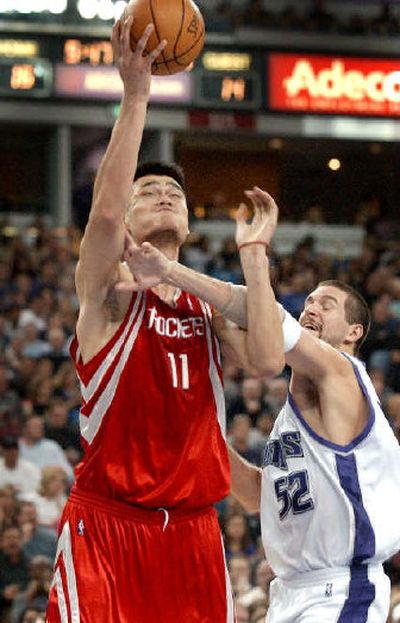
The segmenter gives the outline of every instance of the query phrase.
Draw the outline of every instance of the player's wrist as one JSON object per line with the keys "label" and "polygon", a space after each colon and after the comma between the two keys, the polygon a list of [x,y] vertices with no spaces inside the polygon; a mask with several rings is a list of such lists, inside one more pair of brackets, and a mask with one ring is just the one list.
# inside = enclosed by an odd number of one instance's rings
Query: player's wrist
{"label": "player's wrist", "polygon": [[238,242],[237,245],[239,251],[242,256],[242,254],[249,255],[264,255],[268,254],[270,246],[269,242],[265,241],[257,240],[248,241]]}
{"label": "player's wrist", "polygon": [[167,260],[164,265],[162,272],[162,278],[165,282],[170,284],[174,284],[173,274],[174,270],[178,264],[179,263],[175,260]]}

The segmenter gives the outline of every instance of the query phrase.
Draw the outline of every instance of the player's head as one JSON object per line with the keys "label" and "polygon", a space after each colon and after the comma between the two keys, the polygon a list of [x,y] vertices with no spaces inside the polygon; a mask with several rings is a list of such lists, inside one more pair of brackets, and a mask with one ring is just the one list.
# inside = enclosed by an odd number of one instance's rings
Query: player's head
{"label": "player's head", "polygon": [[149,162],[138,167],[134,177],[131,199],[126,218],[126,222],[136,242],[153,241],[160,238],[167,242],[175,244],[179,246],[183,244],[189,232],[188,227],[188,212],[186,199],[184,175],[182,170],[177,164],[165,164],[158,162]]}
{"label": "player's head", "polygon": [[307,297],[304,308],[299,320],[301,325],[318,337],[336,348],[344,348],[356,355],[368,333],[371,321],[369,309],[363,297],[350,286],[343,282],[335,280],[328,280],[319,283],[314,291]]}

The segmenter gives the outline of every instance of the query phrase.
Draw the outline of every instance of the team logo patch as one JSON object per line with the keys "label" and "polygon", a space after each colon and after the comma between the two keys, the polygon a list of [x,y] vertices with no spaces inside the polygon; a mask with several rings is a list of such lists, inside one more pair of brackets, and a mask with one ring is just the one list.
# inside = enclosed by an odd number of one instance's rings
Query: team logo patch
{"label": "team logo patch", "polygon": [[327,583],[325,589],[325,597],[332,597],[333,591],[333,583]]}
{"label": "team logo patch", "polygon": [[84,536],[85,531],[85,527],[84,524],[83,519],[80,519],[77,525],[77,532],[79,536]]}

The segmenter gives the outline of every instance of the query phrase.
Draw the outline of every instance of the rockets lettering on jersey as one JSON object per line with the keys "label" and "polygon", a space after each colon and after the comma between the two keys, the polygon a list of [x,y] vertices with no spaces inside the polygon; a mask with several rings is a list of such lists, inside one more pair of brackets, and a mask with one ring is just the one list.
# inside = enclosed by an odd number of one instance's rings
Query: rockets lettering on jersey
{"label": "rockets lettering on jersey", "polygon": [[172,338],[189,339],[197,336],[200,337],[205,335],[205,324],[204,317],[194,316],[187,318],[172,317],[166,318],[158,314],[156,307],[153,307],[148,310],[148,318],[147,325],[148,329],[154,329],[158,335]]}

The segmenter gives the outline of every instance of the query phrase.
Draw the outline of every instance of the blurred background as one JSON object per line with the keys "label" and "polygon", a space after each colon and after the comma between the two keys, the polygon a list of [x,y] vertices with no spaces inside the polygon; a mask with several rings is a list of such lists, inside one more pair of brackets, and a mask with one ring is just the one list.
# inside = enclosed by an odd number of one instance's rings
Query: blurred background
{"label": "blurred background", "polygon": [[[362,354],[393,430],[400,436],[400,148],[400,0],[198,0],[207,24],[206,47],[190,71],[153,79],[150,106],[140,159],[177,160],[185,169],[191,213],[191,233],[181,259],[191,267],[228,281],[243,282],[236,252],[233,217],[245,189],[257,184],[276,197],[281,213],[272,255],[274,287],[278,299],[297,317],[309,290],[322,278],[339,278],[351,284],[365,296],[373,313],[372,329]],[[117,115],[122,89],[109,41],[111,26],[126,2],[107,0],[0,0],[0,535],[0,620],[12,623],[42,621],[59,517],[81,454],[78,429],[80,395],[68,350],[78,311],[73,278],[79,245],[90,207],[93,180]],[[268,606],[267,587],[273,576],[260,546],[258,517],[246,515],[230,497],[218,507],[238,608],[239,623],[262,621]],[[247,459],[261,465],[262,450],[287,391],[288,374],[272,381],[252,380],[224,362],[229,441]],[[400,621],[400,559],[398,555],[386,565],[393,584],[393,607],[390,622]]]}

